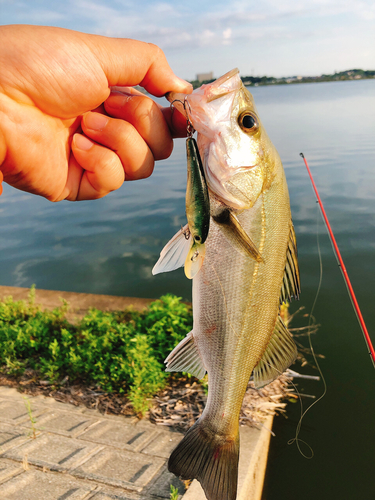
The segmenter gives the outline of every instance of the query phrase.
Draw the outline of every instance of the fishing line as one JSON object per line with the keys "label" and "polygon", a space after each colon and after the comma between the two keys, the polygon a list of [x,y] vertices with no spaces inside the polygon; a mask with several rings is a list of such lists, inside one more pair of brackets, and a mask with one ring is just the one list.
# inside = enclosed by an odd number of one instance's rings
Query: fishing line
{"label": "fishing line", "polygon": [[306,167],[321,211],[326,227],[328,231],[332,246],[346,285],[352,305],[356,315],[366,343],[370,357],[375,369],[375,350],[372,344],[371,339],[369,334],[360,309],[353,289],[336,241],[323,205],[306,159],[303,153],[300,153],[301,158],[302,157]]}
{"label": "fishing line", "polygon": [[[301,431],[302,423],[303,419],[309,410],[326,396],[327,388],[326,382],[319,364],[312,344],[311,335],[311,328],[315,322],[313,314],[321,289],[323,276],[323,267],[319,236],[319,210],[317,210],[316,228],[317,240],[317,248],[319,260],[319,280],[317,289],[309,316],[307,333],[309,341],[309,346],[316,366],[322,380],[324,389],[322,395],[304,410],[301,395],[293,381],[290,381],[298,397],[300,405],[300,417],[296,429],[295,437],[289,440],[286,444],[290,445],[296,442],[297,449],[304,458],[311,459],[314,457],[314,452],[311,446],[305,441],[299,438],[299,435]],[[301,444],[303,444],[310,450],[310,456],[304,453],[301,448]],[[281,373],[276,367],[272,367],[277,371],[281,374]]]}
{"label": "fishing line", "polygon": [[[301,414],[299,422],[297,426],[297,429],[295,437],[288,441],[287,444],[290,445],[296,442],[296,445],[299,451],[304,458],[309,459],[313,458],[314,454],[312,447],[306,442],[302,440],[298,437],[300,430],[300,424],[304,415],[309,408],[303,412],[303,404],[301,396],[296,385],[291,379],[289,382],[293,387],[295,391],[299,401],[300,405]],[[308,456],[301,451],[300,443],[302,443],[308,447],[311,453],[311,456]],[[277,367],[272,365],[270,362],[265,363],[272,368],[281,375],[283,374]],[[258,392],[262,389],[252,388]],[[276,435],[272,432],[271,432],[274,436]]]}
{"label": "fishing line", "polygon": [[[306,442],[299,439],[299,436],[301,429],[303,419],[308,411],[315,405],[325,397],[327,390],[326,382],[319,364],[312,344],[311,335],[311,327],[315,321],[313,314],[321,289],[323,274],[323,268],[321,251],[319,237],[319,210],[317,210],[316,233],[317,231],[317,247],[319,259],[319,281],[318,286],[313,303],[309,316],[308,328],[307,333],[309,341],[309,346],[316,366],[322,380],[324,389],[322,395],[316,400],[303,412],[303,405],[300,397],[301,409],[301,415],[296,429],[296,433],[294,438],[288,441],[288,444],[292,444],[295,442],[298,449],[304,458],[312,459],[314,455],[313,449]],[[310,456],[305,455],[302,451],[299,444],[301,442],[308,446],[312,455]]]}

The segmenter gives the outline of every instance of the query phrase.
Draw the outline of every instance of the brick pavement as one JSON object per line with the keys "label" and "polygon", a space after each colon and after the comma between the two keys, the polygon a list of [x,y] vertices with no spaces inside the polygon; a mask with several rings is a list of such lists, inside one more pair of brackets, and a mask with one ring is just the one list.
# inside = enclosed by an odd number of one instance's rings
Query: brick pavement
{"label": "brick pavement", "polygon": [[183,495],[185,486],[166,469],[166,461],[172,449],[182,437],[180,433],[131,417],[103,415],[97,411],[58,402],[51,398],[27,396],[35,419],[36,437],[33,438],[32,425],[24,397],[13,388],[0,387],[0,498],[4,500],[81,500],[85,499],[106,500],[162,500],[170,498],[170,484],[175,485]]}

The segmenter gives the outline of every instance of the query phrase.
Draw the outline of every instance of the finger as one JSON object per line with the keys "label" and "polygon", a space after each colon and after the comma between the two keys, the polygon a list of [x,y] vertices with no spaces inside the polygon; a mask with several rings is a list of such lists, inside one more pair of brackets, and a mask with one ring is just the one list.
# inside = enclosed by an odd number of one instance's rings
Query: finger
{"label": "finger", "polygon": [[154,158],[152,153],[147,144],[131,123],[97,113],[86,113],[82,120],[82,127],[84,134],[103,146],[112,150],[119,158],[125,172],[125,180],[131,180],[145,178],[151,175],[154,167]]}
{"label": "finger", "polygon": [[187,136],[187,120],[186,116],[182,115],[176,108],[168,106],[168,107],[160,108],[165,120],[167,123],[173,138],[181,138]]}
{"label": "finger", "polygon": [[118,92],[127,95],[132,95],[145,96],[145,93],[133,87],[125,86],[114,86],[110,88],[111,92]]}
{"label": "finger", "polygon": [[91,111],[100,113],[102,114],[106,114],[105,108],[104,107],[104,103],[101,104],[101,105],[96,108],[91,110]]}
{"label": "finger", "polygon": [[91,44],[91,48],[99,61],[107,77],[110,86],[120,85],[133,86],[140,85],[153,95],[158,96],[162,96],[171,91],[189,93],[193,92],[191,84],[177,77],[173,72],[169,65],[163,52],[160,48],[153,44],[127,39],[101,37],[93,35],[86,35]]}
{"label": "finger", "polygon": [[159,106],[151,99],[143,95],[125,95],[121,93],[112,93],[110,97],[104,103],[107,113],[115,117],[126,121],[132,124],[147,144],[151,151],[155,160],[161,160],[169,157],[173,149],[173,143],[170,131],[167,123]]}
{"label": "finger", "polygon": [[68,170],[67,180],[63,190],[61,194],[55,201],[67,200],[70,201],[77,201],[81,180],[84,173],[84,170],[79,164],[75,158],[73,153],[71,153],[69,161]]}
{"label": "finger", "polygon": [[116,153],[106,148],[95,143],[86,137],[80,134],[73,135],[72,150],[77,163],[82,167],[84,171],[79,184],[78,192],[76,198],[78,200],[85,200],[101,198],[110,192],[120,187],[125,179],[124,170],[120,160]]}
{"label": "finger", "polygon": [[[163,107],[159,103],[155,103],[163,114],[164,119],[168,125],[172,138],[181,138],[187,136],[187,123],[186,116],[182,115],[177,109],[172,106]],[[111,97],[114,95],[120,95],[124,94],[127,96],[144,96],[144,94],[136,89],[132,87],[125,87],[115,86],[111,88]],[[108,109],[109,114],[112,114],[112,110]],[[107,107],[107,100],[105,104]],[[115,106],[117,104],[114,102]]]}

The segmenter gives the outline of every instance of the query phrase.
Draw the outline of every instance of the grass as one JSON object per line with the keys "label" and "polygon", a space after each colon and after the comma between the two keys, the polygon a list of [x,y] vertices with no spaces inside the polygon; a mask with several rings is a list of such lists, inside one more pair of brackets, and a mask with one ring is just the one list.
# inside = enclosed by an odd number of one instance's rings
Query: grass
{"label": "grass", "polygon": [[26,369],[36,370],[39,376],[57,386],[68,376],[71,383],[78,382],[94,385],[107,392],[126,393],[133,406],[136,413],[142,414],[149,409],[152,396],[166,385],[166,376],[163,361],[173,348],[192,328],[192,320],[191,307],[181,302],[181,298],[171,295],[166,295],[155,301],[143,313],[131,309],[115,312],[105,312],[93,308],[76,326],[66,320],[67,302],[52,311],[43,311],[35,303],[35,289],[31,288],[28,301],[14,301],[10,296],[0,303],[0,372],[21,376]]}
{"label": "grass", "polygon": [[24,397],[26,409],[29,417],[30,423],[31,428],[29,434],[33,439],[36,439],[38,430],[36,427],[36,420],[34,416],[33,415],[30,400],[26,397]]}
{"label": "grass", "polygon": [[170,500],[178,500],[179,496],[179,492],[178,488],[176,488],[172,485],[170,485]]}

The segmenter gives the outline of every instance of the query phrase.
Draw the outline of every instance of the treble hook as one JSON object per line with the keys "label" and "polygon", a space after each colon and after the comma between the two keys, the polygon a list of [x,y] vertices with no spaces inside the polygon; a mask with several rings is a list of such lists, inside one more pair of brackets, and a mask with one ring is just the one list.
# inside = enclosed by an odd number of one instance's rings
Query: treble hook
{"label": "treble hook", "polygon": [[187,97],[189,96],[185,96],[184,101],[182,101],[178,99],[173,100],[170,105],[173,112],[174,108],[173,103],[175,102],[179,102],[183,107],[186,115],[187,125],[187,134],[190,139],[193,135],[195,131],[194,127],[191,120],[190,119],[189,114],[191,114],[191,109],[190,102],[189,104]]}

